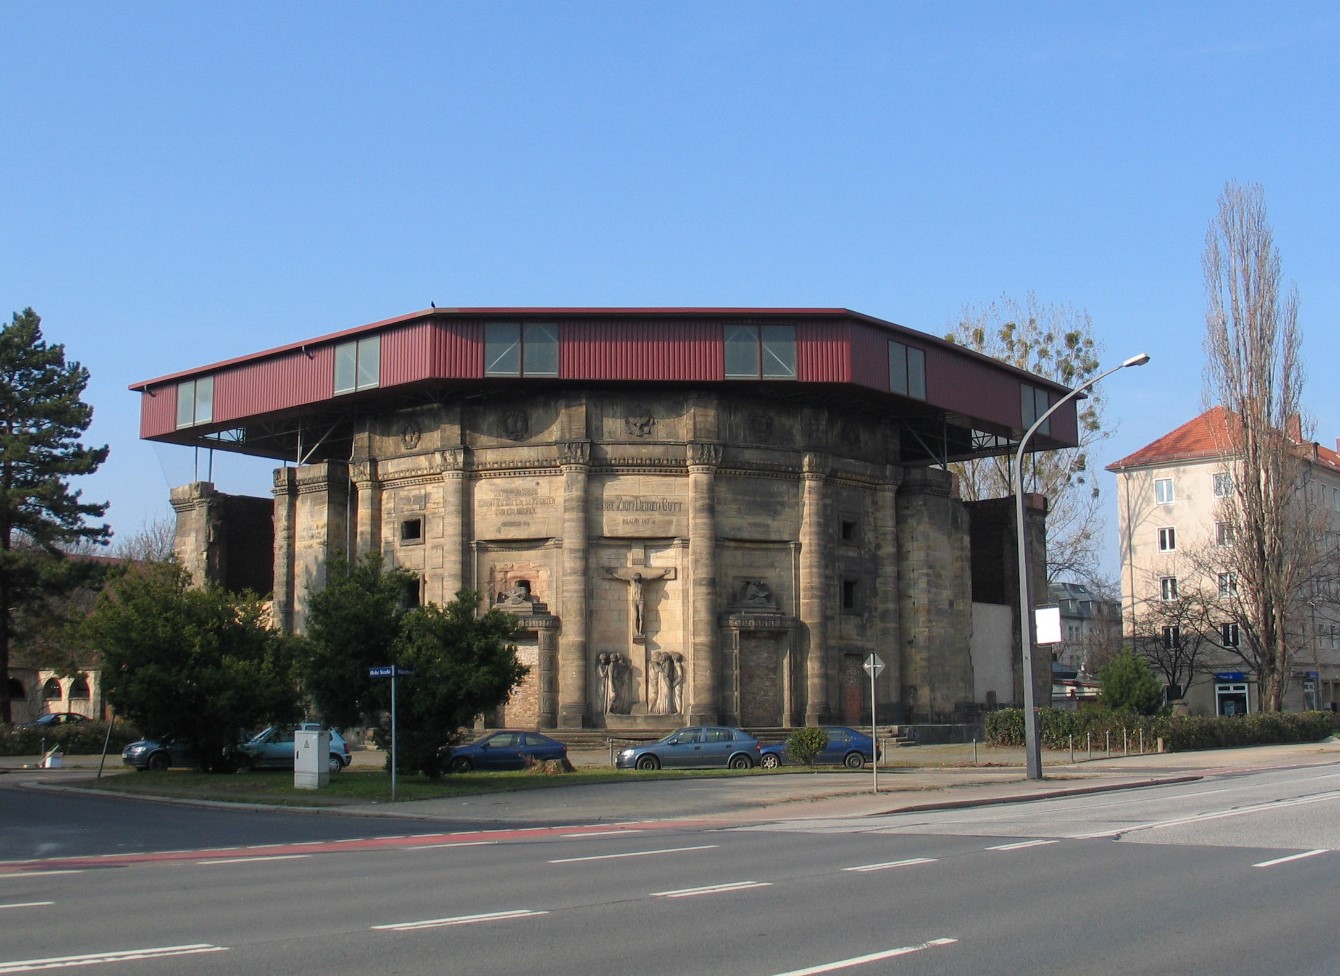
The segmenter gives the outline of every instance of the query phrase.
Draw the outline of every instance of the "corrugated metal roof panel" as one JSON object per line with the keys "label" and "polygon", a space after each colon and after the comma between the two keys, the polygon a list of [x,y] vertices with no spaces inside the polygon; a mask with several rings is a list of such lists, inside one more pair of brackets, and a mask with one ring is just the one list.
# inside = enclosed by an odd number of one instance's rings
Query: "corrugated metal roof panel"
{"label": "corrugated metal roof panel", "polygon": [[215,374],[213,422],[222,423],[328,399],[333,395],[334,379],[334,346],[323,346],[304,350],[299,349],[271,359],[240,364],[228,370]]}
{"label": "corrugated metal roof panel", "polygon": [[608,322],[565,322],[560,325],[560,374],[565,380],[662,380],[666,381],[719,380],[724,377],[724,347],[720,323],[673,321],[651,322],[612,321]]}

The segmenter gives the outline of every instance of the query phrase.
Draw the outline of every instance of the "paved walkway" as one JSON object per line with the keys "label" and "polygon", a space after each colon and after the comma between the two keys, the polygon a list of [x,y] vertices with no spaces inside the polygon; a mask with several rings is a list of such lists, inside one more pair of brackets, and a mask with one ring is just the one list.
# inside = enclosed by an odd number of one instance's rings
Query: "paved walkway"
{"label": "paved walkway", "polygon": [[[975,766],[971,746],[918,746],[892,751],[878,773],[878,794],[872,772],[823,771],[729,777],[638,781],[638,774],[630,771],[625,782],[569,786],[462,797],[340,807],[338,813],[490,822],[598,822],[676,818],[724,822],[859,816],[911,810],[1021,801],[1049,796],[1106,790],[1129,789],[1235,771],[1340,763],[1340,740],[1330,739],[1320,743],[1072,760],[1068,753],[1044,753],[1042,781],[1029,781],[1024,775],[1022,750],[979,748]],[[68,757],[62,770],[22,769],[36,760],[0,756],[0,773],[7,772],[17,780],[76,786],[97,769],[98,757]],[[609,766],[609,756],[594,752],[573,754],[577,766]],[[379,766],[384,759],[380,751],[356,751],[355,766]],[[105,768],[120,771],[119,756]]]}

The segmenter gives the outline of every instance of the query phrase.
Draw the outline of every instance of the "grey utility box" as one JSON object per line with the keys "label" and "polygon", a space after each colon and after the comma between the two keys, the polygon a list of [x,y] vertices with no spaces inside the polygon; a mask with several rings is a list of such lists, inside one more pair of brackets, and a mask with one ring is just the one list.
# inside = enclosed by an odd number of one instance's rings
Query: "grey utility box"
{"label": "grey utility box", "polygon": [[330,778],[329,755],[329,734],[326,729],[315,731],[299,730],[294,733],[294,787],[301,789],[315,789],[327,786]]}

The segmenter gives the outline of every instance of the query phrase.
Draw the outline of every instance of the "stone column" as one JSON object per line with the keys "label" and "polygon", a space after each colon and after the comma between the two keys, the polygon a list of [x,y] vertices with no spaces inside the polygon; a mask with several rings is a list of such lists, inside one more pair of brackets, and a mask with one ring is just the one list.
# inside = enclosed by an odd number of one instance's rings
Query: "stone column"
{"label": "stone column", "polygon": [[560,445],[560,463],[563,479],[563,543],[559,614],[562,624],[559,646],[559,691],[558,728],[583,728],[589,716],[587,693],[587,639],[586,635],[588,551],[589,540],[587,490],[589,475],[590,441],[571,441]]}
{"label": "stone column", "polygon": [[325,587],[330,556],[349,547],[348,526],[349,479],[347,463],[334,460],[290,469],[297,489],[293,515],[294,562],[292,601],[292,627],[295,632],[305,632],[305,612],[309,596]]}
{"label": "stone column", "polygon": [[273,609],[276,623],[283,632],[292,634],[294,622],[294,600],[296,561],[296,536],[295,532],[297,485],[294,468],[285,466],[273,471],[274,514],[274,532]]}
{"label": "stone column", "polygon": [[898,541],[896,505],[901,469],[889,467],[884,480],[876,487],[875,504],[875,549],[877,576],[875,583],[877,653],[887,666],[876,683],[878,716],[884,723],[898,723],[903,719],[899,692],[901,688],[901,649],[899,603]]}
{"label": "stone column", "polygon": [[715,500],[715,475],[722,456],[720,443],[694,442],[688,445],[689,495],[689,565],[690,587],[689,601],[692,624],[691,700],[688,704],[687,717],[689,724],[709,724],[718,721],[721,664],[718,657],[717,590]]}
{"label": "stone column", "polygon": [[826,615],[827,570],[831,562],[828,550],[826,477],[828,460],[821,455],[808,454],[803,458],[799,609],[805,649],[806,687],[805,721],[807,725],[821,725],[830,720]]}
{"label": "stone column", "polygon": [[443,537],[442,542],[442,600],[444,604],[454,599],[457,592],[468,586],[465,567],[469,557],[464,528],[467,516],[465,484],[466,480],[464,447],[454,447],[441,452]]}
{"label": "stone column", "polygon": [[547,626],[538,629],[538,727],[551,730],[557,726],[558,716],[558,688],[556,663],[558,658],[559,632],[555,625],[557,621],[551,617]]}
{"label": "stone column", "polygon": [[382,512],[381,486],[378,476],[376,458],[368,458],[351,464],[350,477],[356,492],[357,505],[355,518],[354,549],[347,554],[351,562],[356,562],[368,553],[381,552],[381,518]]}
{"label": "stone column", "polygon": [[219,562],[217,492],[211,482],[195,482],[171,490],[170,498],[176,517],[174,544],[174,554],[178,562],[190,575],[193,584],[198,587],[221,582]]}

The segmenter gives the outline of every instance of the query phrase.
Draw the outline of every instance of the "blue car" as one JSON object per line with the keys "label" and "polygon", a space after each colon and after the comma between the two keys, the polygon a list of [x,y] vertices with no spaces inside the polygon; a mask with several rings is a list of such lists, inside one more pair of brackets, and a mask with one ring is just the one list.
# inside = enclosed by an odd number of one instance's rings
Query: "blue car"
{"label": "blue car", "polygon": [[[874,742],[870,735],[848,727],[825,726],[824,730],[827,737],[826,744],[815,760],[815,765],[842,765],[852,769],[860,769],[868,762],[873,762],[875,754]],[[765,768],[776,768],[784,764],[793,765],[798,764],[786,752],[784,743],[773,743],[762,747],[759,763]]]}
{"label": "blue car", "polygon": [[565,744],[542,734],[531,731],[498,730],[488,733],[471,743],[453,748],[447,759],[447,768],[453,772],[468,772],[474,770],[520,770],[532,764],[552,760],[567,760],[567,748]]}
{"label": "blue car", "polygon": [[736,769],[750,769],[759,761],[760,749],[759,741],[749,733],[737,728],[709,726],[682,728],[655,743],[622,749],[616,759],[616,767],[622,769],[654,770],[664,767],[694,768],[725,767]]}

